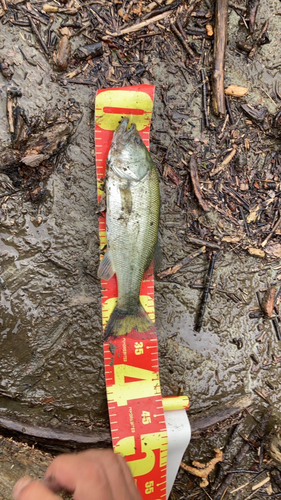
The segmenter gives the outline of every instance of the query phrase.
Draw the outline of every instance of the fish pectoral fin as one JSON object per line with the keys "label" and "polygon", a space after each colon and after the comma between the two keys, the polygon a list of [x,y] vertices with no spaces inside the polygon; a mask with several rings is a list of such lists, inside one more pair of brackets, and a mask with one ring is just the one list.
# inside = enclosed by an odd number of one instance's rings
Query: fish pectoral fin
{"label": "fish pectoral fin", "polygon": [[107,281],[115,274],[115,271],[113,269],[110,258],[110,254],[109,250],[107,250],[99,266],[98,273],[98,277]]}

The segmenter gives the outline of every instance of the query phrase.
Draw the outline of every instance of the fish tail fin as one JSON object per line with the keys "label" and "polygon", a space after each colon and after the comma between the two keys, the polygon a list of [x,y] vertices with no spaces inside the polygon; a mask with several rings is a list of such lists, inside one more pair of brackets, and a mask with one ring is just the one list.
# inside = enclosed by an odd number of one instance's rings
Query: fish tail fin
{"label": "fish tail fin", "polygon": [[111,315],[108,321],[107,325],[105,329],[105,335],[104,340],[111,336],[115,336],[126,335],[130,333],[133,329],[140,332],[145,332],[151,329],[153,323],[144,309],[140,302],[137,307],[133,313],[129,313],[129,312],[116,306]]}

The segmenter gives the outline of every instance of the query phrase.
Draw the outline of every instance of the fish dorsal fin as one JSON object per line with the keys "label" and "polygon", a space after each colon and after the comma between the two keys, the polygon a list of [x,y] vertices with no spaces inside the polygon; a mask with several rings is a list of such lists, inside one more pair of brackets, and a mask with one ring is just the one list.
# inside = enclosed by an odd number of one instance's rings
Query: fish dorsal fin
{"label": "fish dorsal fin", "polygon": [[115,271],[113,270],[110,258],[110,254],[109,250],[107,250],[99,266],[98,273],[98,277],[107,281],[115,274]]}

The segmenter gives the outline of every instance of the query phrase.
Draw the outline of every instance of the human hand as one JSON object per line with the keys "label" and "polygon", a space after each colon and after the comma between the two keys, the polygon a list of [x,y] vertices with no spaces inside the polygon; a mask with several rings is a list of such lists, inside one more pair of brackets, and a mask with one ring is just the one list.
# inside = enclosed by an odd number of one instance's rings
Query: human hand
{"label": "human hand", "polygon": [[25,477],[19,480],[14,487],[13,492],[14,500],[59,500],[59,497],[54,494],[63,491],[73,494],[73,499],[78,500],[141,500],[141,497],[135,485],[134,480],[128,467],[124,459],[119,455],[114,454],[112,450],[90,450],[77,454],[67,454],[58,456],[49,466],[42,481],[33,480],[29,477]]}

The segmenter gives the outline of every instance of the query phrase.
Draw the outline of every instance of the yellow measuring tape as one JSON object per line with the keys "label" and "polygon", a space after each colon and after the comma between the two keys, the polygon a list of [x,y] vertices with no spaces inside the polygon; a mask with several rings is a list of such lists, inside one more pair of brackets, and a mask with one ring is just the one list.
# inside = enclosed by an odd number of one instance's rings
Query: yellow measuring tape
{"label": "yellow measuring tape", "polygon": [[[154,325],[149,332],[138,332],[134,330],[128,335],[109,339],[104,344],[104,360],[108,405],[113,445],[115,451],[125,457],[133,475],[142,498],[157,500],[166,499],[166,484],[168,437],[164,410],[188,408],[190,402],[186,396],[162,399],[159,380],[158,343]],[[149,148],[149,131],[154,95],[154,85],[140,85],[134,87],[98,90],[96,101],[96,115],[95,134],[96,164],[98,195],[100,200],[105,176],[106,162],[112,139],[113,133],[122,117],[127,116],[131,122],[135,123],[144,142]],[[109,281],[101,281],[103,330],[117,302],[118,293],[116,279],[114,275]],[[151,264],[144,276],[140,293],[140,298],[143,306],[153,322],[155,320],[154,303],[154,288],[153,265]],[[106,215],[102,214],[99,220],[100,244],[102,251],[106,244]]]}

